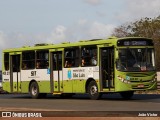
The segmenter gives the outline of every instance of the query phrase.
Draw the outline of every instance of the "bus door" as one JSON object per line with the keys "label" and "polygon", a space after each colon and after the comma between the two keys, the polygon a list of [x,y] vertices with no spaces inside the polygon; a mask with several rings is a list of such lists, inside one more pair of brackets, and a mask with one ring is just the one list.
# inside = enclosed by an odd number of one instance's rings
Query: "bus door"
{"label": "bus door", "polygon": [[109,89],[109,91],[113,90],[110,88],[114,88],[114,48],[112,47],[103,47],[101,48],[100,49],[100,75],[101,83],[100,81],[101,85],[101,89],[103,92],[103,89]]}
{"label": "bus door", "polygon": [[62,51],[53,51],[55,52],[51,52],[50,57],[50,72],[51,70],[50,76],[51,90],[52,94],[53,92],[55,93],[57,92],[58,93],[62,91]]}
{"label": "bus door", "polygon": [[14,55],[10,55],[10,82],[11,92],[20,92],[20,85],[21,81],[20,76],[20,54],[15,54],[14,52]]}

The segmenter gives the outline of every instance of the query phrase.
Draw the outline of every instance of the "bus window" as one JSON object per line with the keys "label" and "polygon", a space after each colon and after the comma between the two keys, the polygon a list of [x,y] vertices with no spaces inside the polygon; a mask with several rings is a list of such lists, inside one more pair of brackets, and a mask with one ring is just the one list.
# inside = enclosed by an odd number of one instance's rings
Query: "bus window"
{"label": "bus window", "polygon": [[35,51],[29,51],[25,52],[22,52],[22,68],[23,70],[30,69],[34,69],[35,67]]}
{"label": "bus window", "polygon": [[64,63],[65,61],[64,66],[65,67],[78,67],[79,65],[79,48],[78,47],[74,47],[76,48],[65,49],[64,58]]}
{"label": "bus window", "polygon": [[5,71],[9,70],[9,55],[10,54],[6,53],[4,55],[4,67]]}
{"label": "bus window", "polygon": [[82,53],[81,56],[81,66],[96,66],[97,64],[97,47],[95,46],[92,46],[88,47],[82,47],[81,52]]}
{"label": "bus window", "polygon": [[49,66],[49,51],[47,50],[43,50],[45,51],[37,51],[36,54],[36,68],[39,69],[47,69]]}
{"label": "bus window", "polygon": [[153,71],[155,70],[155,66],[154,49],[152,48],[137,48],[139,49],[135,48],[122,48],[124,49],[119,49],[119,58],[117,62],[117,69],[121,71],[132,71],[130,72],[137,71]]}
{"label": "bus window", "polygon": [[53,62],[52,60],[53,64],[52,62],[53,66],[53,70],[55,71],[58,70],[62,70],[62,52],[54,52],[53,55]]}

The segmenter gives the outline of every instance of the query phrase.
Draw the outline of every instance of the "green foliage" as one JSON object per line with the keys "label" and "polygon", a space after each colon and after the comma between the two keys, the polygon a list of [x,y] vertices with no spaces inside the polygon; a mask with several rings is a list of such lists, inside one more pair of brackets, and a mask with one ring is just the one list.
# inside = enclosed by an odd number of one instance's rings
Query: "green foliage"
{"label": "green foliage", "polygon": [[118,37],[143,37],[152,38],[154,41],[155,48],[156,52],[156,56],[157,70],[160,70],[160,48],[159,50],[160,42],[160,16],[159,16],[155,18],[147,18],[149,17],[143,18],[134,22],[127,23],[116,28],[115,29],[112,35]]}

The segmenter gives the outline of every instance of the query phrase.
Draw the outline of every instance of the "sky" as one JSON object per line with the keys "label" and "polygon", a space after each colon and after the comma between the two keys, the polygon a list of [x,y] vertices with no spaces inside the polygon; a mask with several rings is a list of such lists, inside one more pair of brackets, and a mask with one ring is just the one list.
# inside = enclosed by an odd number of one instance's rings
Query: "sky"
{"label": "sky", "polygon": [[[0,52],[1,54],[3,49],[20,47],[25,46],[32,46],[37,43],[51,43],[55,44],[67,41],[68,42],[75,42],[80,40],[93,39],[97,39],[101,38],[104,39],[110,36],[115,28],[125,23],[130,22],[146,17],[156,17],[160,15],[160,0],[0,0]],[[0,59],[2,59],[2,56],[0,56]],[[1,61],[0,66],[1,68]]]}

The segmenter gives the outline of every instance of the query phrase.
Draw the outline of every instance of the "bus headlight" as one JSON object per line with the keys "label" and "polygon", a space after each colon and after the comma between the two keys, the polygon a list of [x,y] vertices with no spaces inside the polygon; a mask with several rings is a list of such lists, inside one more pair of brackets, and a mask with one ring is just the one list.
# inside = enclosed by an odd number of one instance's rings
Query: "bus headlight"
{"label": "bus headlight", "polygon": [[157,81],[157,76],[154,76],[151,81],[152,83]]}

